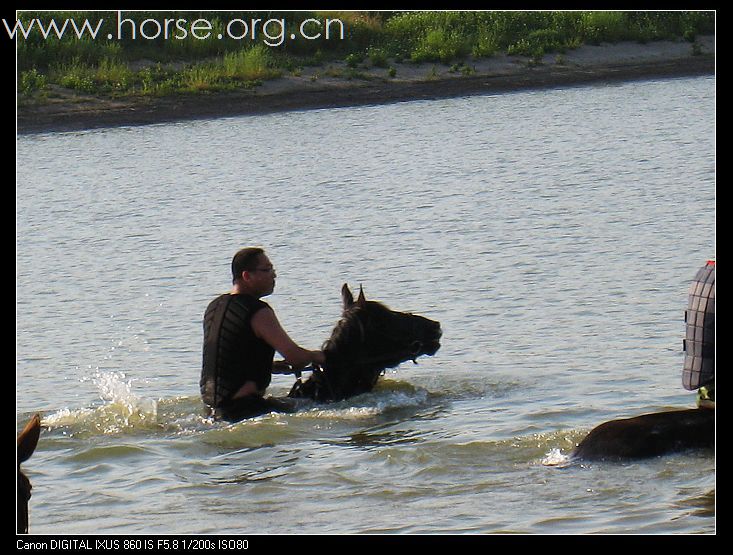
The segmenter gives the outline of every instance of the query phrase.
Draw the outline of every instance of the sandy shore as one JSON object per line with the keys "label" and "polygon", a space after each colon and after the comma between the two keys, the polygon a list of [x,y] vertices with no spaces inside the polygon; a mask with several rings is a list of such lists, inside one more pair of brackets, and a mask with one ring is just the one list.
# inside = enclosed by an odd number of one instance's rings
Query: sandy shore
{"label": "sandy shore", "polygon": [[394,77],[387,76],[387,69],[377,67],[362,71],[364,78],[350,79],[336,76],[344,70],[343,64],[335,63],[325,67],[305,69],[299,76],[290,75],[266,82],[262,86],[236,92],[187,95],[165,98],[100,99],[76,94],[58,94],[50,102],[40,105],[25,105],[17,107],[17,132],[22,134],[79,130],[103,127],[139,125],[194,119],[222,117],[308,109],[387,103],[418,99],[429,99],[591,83],[715,74],[715,37],[698,37],[696,51],[689,42],[622,43],[611,45],[587,46],[562,54],[547,54],[540,64],[529,64],[527,59],[502,55],[469,62],[470,72],[466,74],[441,64],[398,64]]}

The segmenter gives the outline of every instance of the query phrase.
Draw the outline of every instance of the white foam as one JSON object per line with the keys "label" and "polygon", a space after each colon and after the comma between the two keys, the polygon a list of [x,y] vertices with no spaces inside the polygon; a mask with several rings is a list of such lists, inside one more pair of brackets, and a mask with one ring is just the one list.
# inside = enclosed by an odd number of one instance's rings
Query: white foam
{"label": "white foam", "polygon": [[315,405],[310,409],[298,414],[305,417],[315,416],[321,418],[327,417],[345,420],[356,420],[373,417],[389,410],[410,407],[417,407],[425,405],[429,398],[429,394],[426,390],[409,388],[410,389],[382,389],[356,396],[344,401],[337,402],[329,405]]}
{"label": "white foam", "polygon": [[545,455],[541,462],[545,466],[563,466],[567,465],[570,461],[570,457],[562,453],[560,449],[556,448],[552,448],[550,452]]}
{"label": "white foam", "polygon": [[58,427],[77,427],[83,430],[93,430],[107,434],[116,433],[126,429],[153,424],[157,422],[158,411],[157,400],[141,397],[134,393],[131,380],[125,380],[125,374],[121,372],[103,372],[98,370],[92,377],[92,381],[98,389],[104,404],[98,407],[73,409],[65,408],[44,417],[43,424],[51,428]]}

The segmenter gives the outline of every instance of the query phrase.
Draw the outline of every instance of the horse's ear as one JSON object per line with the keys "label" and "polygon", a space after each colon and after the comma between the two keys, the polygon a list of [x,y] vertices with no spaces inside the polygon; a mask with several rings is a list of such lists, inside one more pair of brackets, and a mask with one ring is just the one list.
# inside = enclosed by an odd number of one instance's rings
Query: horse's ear
{"label": "horse's ear", "polygon": [[360,290],[358,298],[356,302],[357,306],[364,307],[366,304],[366,300],[365,295],[364,295],[362,286],[360,284]]}
{"label": "horse's ear", "polygon": [[19,463],[29,459],[36,447],[40,436],[40,417],[37,413],[30,420],[18,437],[17,446],[18,453],[17,454]]}
{"label": "horse's ear", "polygon": [[343,304],[343,309],[346,310],[350,308],[354,303],[353,295],[349,289],[348,284],[344,284],[341,291]]}

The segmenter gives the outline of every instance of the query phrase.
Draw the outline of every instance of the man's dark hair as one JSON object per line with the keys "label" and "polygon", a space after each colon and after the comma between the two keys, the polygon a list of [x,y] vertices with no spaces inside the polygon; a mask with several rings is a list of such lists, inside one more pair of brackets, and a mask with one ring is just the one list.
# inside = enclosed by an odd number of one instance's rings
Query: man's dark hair
{"label": "man's dark hair", "polygon": [[243,271],[251,271],[255,269],[258,263],[259,256],[264,254],[264,249],[257,247],[247,247],[238,251],[234,256],[232,260],[232,279],[233,283],[240,278]]}

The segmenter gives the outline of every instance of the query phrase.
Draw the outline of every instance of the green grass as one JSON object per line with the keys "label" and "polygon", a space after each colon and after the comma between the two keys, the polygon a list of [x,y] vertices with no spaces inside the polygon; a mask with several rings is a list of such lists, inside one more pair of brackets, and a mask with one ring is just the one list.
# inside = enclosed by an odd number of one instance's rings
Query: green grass
{"label": "green grass", "polygon": [[181,89],[190,92],[209,90],[225,90],[234,89],[240,86],[250,87],[266,79],[270,79],[280,75],[281,71],[272,67],[271,55],[266,46],[257,45],[249,49],[226,53],[223,57],[212,62],[194,65],[184,70]]}
{"label": "green grass", "polygon": [[[608,11],[522,11],[436,12],[125,12],[124,16],[135,20],[138,24],[148,18],[203,18],[213,23],[212,36],[207,40],[106,40],[107,33],[116,33],[110,12],[21,12],[22,21],[74,18],[78,21],[106,18],[97,40],[81,39],[65,35],[63,40],[34,37],[17,40],[19,96],[34,96],[54,84],[92,94],[115,95],[160,95],[250,87],[288,72],[294,73],[306,65],[324,66],[335,61],[344,61],[351,70],[370,66],[387,69],[400,62],[456,64],[504,53],[536,59],[548,53],[562,54],[581,45],[633,41],[645,42],[665,39],[694,41],[697,35],[715,33],[715,13],[710,11],[636,12]],[[324,21],[326,17],[342,19],[346,29],[346,40],[285,40],[280,46],[267,46],[247,40],[217,39],[224,33],[226,22],[235,19],[284,19],[287,23],[286,36],[297,32],[301,23],[310,17]]]}

